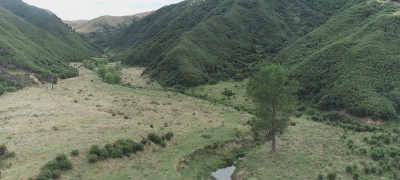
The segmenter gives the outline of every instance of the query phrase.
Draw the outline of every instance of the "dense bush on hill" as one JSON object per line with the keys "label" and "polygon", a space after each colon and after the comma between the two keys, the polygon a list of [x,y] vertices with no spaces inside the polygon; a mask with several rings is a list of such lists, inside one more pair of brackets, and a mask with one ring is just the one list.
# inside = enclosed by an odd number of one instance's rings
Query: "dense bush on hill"
{"label": "dense bush on hill", "polygon": [[274,60],[292,68],[292,77],[301,82],[303,88],[298,95],[303,99],[318,104],[321,109],[344,109],[353,115],[387,119],[394,117],[398,113],[400,105],[400,71],[399,50],[400,38],[400,17],[392,14],[398,9],[398,5],[390,3],[369,2],[355,6],[334,17],[313,32],[283,50]]}
{"label": "dense bush on hill", "polygon": [[249,76],[258,69],[261,62],[272,57],[287,45],[309,32],[323,23],[332,15],[361,0],[347,1],[343,0],[329,1],[304,0],[296,1],[291,1],[238,0],[208,0],[206,1],[186,1],[173,5],[167,6],[134,23],[112,43],[111,49],[122,53],[114,58],[131,65],[137,65],[148,66],[145,72],[165,85],[171,86],[175,85],[192,86],[207,83],[212,83],[231,78],[241,80]]}

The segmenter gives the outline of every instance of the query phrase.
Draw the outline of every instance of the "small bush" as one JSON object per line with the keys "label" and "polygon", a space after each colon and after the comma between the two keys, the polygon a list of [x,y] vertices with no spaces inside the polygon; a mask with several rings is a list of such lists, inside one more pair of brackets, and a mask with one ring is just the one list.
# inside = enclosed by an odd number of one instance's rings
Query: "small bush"
{"label": "small bush", "polygon": [[113,145],[111,144],[107,144],[104,146],[106,150],[107,149],[110,153],[113,148]]}
{"label": "small bush", "polygon": [[317,178],[317,180],[323,180],[324,178],[325,177],[321,174],[319,174]]}
{"label": "small bush", "polygon": [[79,151],[78,150],[74,150],[70,152],[70,155],[73,156],[79,156]]}
{"label": "small bush", "polygon": [[4,145],[0,145],[0,155],[4,155],[7,151],[7,147]]}
{"label": "small bush", "polygon": [[43,166],[42,165],[41,171],[37,177],[36,179],[44,180],[51,179],[56,179],[60,178],[62,170],[63,171],[67,171],[73,169],[73,165],[72,164],[69,160],[65,154],[59,154],[55,159],[48,162]]}
{"label": "small bush", "polygon": [[229,97],[233,96],[236,94],[231,90],[229,90],[225,88],[225,89],[221,94],[226,96]]}
{"label": "small bush", "polygon": [[353,179],[354,180],[358,180],[360,178],[360,174],[358,173],[354,173],[352,177]]}
{"label": "small bush", "polygon": [[148,143],[148,139],[147,138],[143,138],[141,141],[141,144],[146,145]]}
{"label": "small bush", "polygon": [[327,174],[327,179],[330,180],[335,180],[337,175],[337,173],[335,172],[331,172]]}
{"label": "small bush", "polygon": [[3,156],[5,159],[10,158],[12,158],[16,156],[15,153],[16,152],[6,152]]}
{"label": "small bush", "polygon": [[346,173],[350,173],[349,174],[353,173],[353,167],[349,165],[345,167],[345,168]]}
{"label": "small bush", "polygon": [[114,148],[111,152],[111,157],[114,158],[122,158],[123,156],[123,152],[121,148]]}
{"label": "small bush", "polygon": [[160,145],[161,147],[165,148],[166,146],[166,145],[165,141],[162,141]]}
{"label": "small bush", "polygon": [[361,148],[359,151],[361,155],[366,155],[367,154],[367,150],[365,148]]}
{"label": "small bush", "polygon": [[377,173],[377,169],[375,167],[371,167],[370,170],[371,175],[372,174],[376,174]]}
{"label": "small bush", "polygon": [[58,160],[59,168],[64,171],[65,171],[73,169],[73,165],[72,165],[71,161],[70,161],[67,159],[59,161]]}
{"label": "small bush", "polygon": [[306,110],[307,109],[306,106],[299,106],[297,109],[297,111],[301,111],[301,112]]}
{"label": "small bush", "polygon": [[202,134],[201,137],[206,139],[210,139],[211,137],[211,135],[209,134]]}
{"label": "small bush", "polygon": [[314,121],[320,121],[320,117],[316,115],[314,115],[310,118]]}
{"label": "small bush", "polygon": [[100,150],[100,153],[99,160],[104,160],[108,158],[109,158],[110,154],[109,150],[105,148],[104,148]]}
{"label": "small bush", "polygon": [[99,156],[95,154],[89,154],[88,158],[88,162],[91,163],[95,163],[99,160]]}
{"label": "small bush", "polygon": [[89,151],[89,154],[97,154],[95,155],[100,156],[100,147],[97,145],[92,145]]}
{"label": "small bush", "polygon": [[367,166],[365,166],[363,170],[365,174],[370,174],[370,168]]}
{"label": "small bush", "polygon": [[149,133],[148,135],[148,139],[154,143],[157,144],[161,145],[161,144],[163,141],[161,137],[153,133]]}
{"label": "small bush", "polygon": [[56,160],[59,161],[63,161],[67,159],[68,159],[66,155],[64,154],[59,154],[61,155],[57,155]]}
{"label": "small bush", "polygon": [[135,150],[138,151],[143,151],[144,149],[144,145],[142,144],[137,144],[136,142],[135,146]]}
{"label": "small bush", "polygon": [[300,112],[296,112],[295,111],[294,116],[298,118],[302,116],[303,114]]}
{"label": "small bush", "polygon": [[173,132],[167,132],[165,136],[165,139],[169,141],[171,140],[174,135]]}

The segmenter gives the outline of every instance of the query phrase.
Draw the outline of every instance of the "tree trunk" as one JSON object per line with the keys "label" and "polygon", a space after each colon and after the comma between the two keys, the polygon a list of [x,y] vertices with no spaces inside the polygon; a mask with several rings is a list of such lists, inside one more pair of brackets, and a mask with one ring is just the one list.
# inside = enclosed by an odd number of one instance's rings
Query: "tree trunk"
{"label": "tree trunk", "polygon": [[276,133],[274,129],[271,135],[271,154],[274,154],[276,151]]}

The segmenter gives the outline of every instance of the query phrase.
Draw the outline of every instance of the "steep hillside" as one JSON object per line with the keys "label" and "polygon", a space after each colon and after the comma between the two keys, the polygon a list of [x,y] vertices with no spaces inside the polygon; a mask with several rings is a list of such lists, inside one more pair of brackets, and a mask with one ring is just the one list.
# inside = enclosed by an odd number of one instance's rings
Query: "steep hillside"
{"label": "steep hillside", "polygon": [[49,80],[49,76],[58,76],[62,78],[70,77],[76,75],[77,71],[72,68],[68,67],[67,62],[81,60],[95,55],[99,52],[92,45],[86,42],[78,35],[69,30],[66,25],[62,23],[60,19],[50,12],[26,4],[20,0],[0,0],[0,90],[0,94],[6,90],[11,90],[16,87],[20,87],[29,82],[30,78],[25,76],[24,72],[28,72],[37,73],[39,80]]}
{"label": "steep hillside", "polygon": [[140,20],[133,24],[117,39],[112,43],[111,48],[118,52],[123,52],[116,59],[123,60],[126,64],[147,66],[146,73],[165,85],[178,85],[191,86],[206,83],[212,83],[223,79],[234,78],[239,80],[249,76],[252,71],[258,70],[259,64],[263,59],[270,59],[283,48],[325,22],[334,14],[362,0],[347,1],[343,0],[328,1],[308,0],[291,1],[287,0],[280,1],[276,0],[269,1],[261,0],[208,0],[202,1],[189,0],[173,5],[167,6]]}
{"label": "steep hillside", "polygon": [[387,119],[395,116],[400,111],[400,51],[399,47],[400,41],[400,16],[395,14],[400,8],[398,3],[382,3],[374,1],[355,6],[334,17],[325,24],[281,52],[275,60],[292,68],[293,76],[302,83],[303,88],[300,94],[302,98],[318,104],[321,109],[343,109],[355,115]]}
{"label": "steep hillside", "polygon": [[148,15],[153,12],[145,12],[134,15],[130,16],[103,16],[90,20],[66,21],[63,21],[70,26],[73,30],[84,35],[86,37],[93,43],[98,45],[104,48],[106,48],[110,41],[112,41],[117,35],[122,33],[132,22],[144,17]]}

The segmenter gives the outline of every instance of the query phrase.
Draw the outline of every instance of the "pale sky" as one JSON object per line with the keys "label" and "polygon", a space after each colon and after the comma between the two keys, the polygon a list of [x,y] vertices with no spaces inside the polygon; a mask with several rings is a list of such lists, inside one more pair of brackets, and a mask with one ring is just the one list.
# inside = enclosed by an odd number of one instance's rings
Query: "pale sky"
{"label": "pale sky", "polygon": [[118,16],[131,15],[139,13],[158,9],[166,5],[173,4],[183,1],[181,0],[22,0],[26,3],[44,9],[50,10],[63,20],[74,20],[87,19],[85,20],[93,19],[100,16],[107,15]]}

